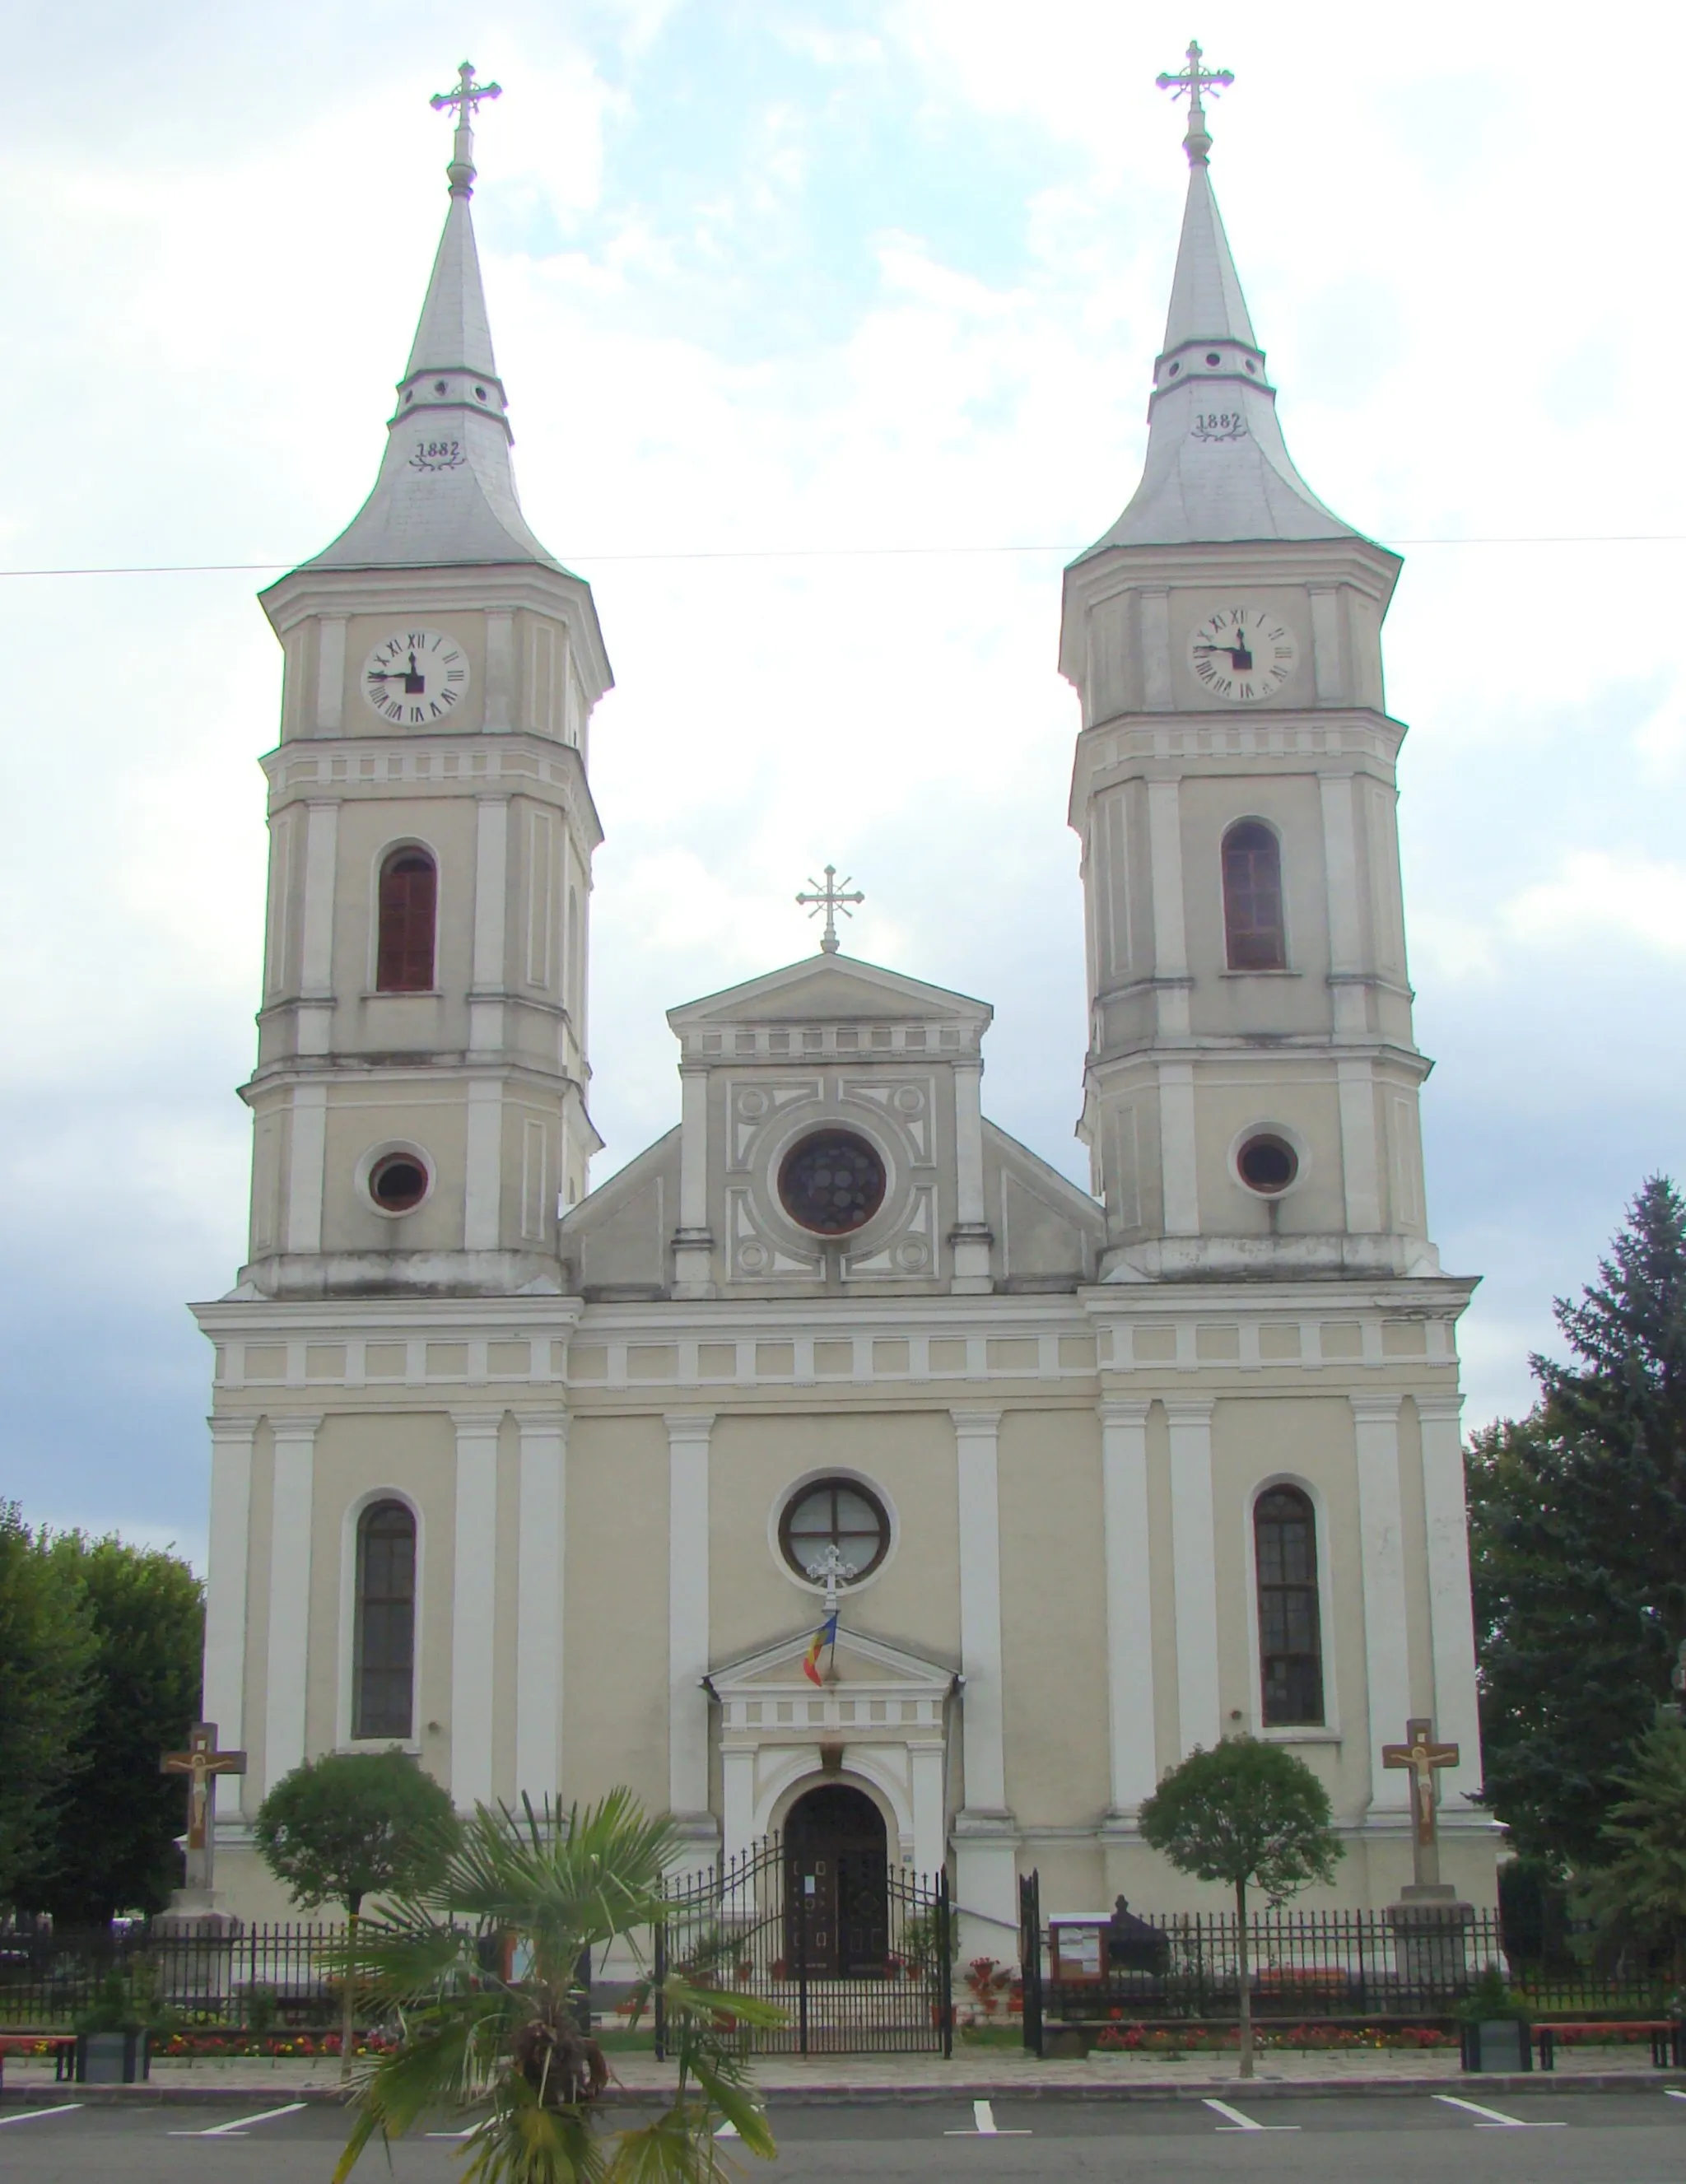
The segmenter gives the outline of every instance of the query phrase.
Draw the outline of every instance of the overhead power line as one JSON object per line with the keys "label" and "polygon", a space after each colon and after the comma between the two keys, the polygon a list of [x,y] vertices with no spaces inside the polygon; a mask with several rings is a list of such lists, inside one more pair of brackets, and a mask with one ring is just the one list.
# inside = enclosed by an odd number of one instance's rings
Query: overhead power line
{"label": "overhead power line", "polygon": [[[1082,550],[1082,545],[982,544],[926,544],[748,549],[689,549],[598,553],[575,551],[564,557],[570,561],[612,564],[839,558],[1050,555],[1068,558]],[[1399,549],[1686,543],[1686,532],[1646,534],[1521,534],[1485,537],[1407,537],[1376,542]],[[158,574],[260,573],[298,566],[302,557],[242,563],[74,566],[0,569],[0,579],[145,576]]]}

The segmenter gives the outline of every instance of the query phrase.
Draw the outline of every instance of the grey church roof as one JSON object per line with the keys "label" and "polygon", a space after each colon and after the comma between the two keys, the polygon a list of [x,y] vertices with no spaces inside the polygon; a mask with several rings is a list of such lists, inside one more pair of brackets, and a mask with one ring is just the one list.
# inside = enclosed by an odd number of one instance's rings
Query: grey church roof
{"label": "grey church roof", "polygon": [[453,161],[450,204],[377,479],[362,509],[342,535],[303,567],[321,570],[524,563],[562,567],[533,535],[521,514],[512,470],[504,388],[498,377],[470,207],[473,167]]}
{"label": "grey church roof", "polygon": [[1162,353],[1155,363],[1147,454],[1141,483],[1116,523],[1078,561],[1117,547],[1360,536],[1322,504],[1301,478],[1288,454],[1276,413],[1276,398],[1253,328],[1205,163],[1210,138],[1191,124],[1188,187]]}

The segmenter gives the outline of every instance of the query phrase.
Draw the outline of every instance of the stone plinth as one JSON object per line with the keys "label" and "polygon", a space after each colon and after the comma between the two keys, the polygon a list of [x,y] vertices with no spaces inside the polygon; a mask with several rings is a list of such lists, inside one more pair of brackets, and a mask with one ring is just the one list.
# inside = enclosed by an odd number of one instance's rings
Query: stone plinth
{"label": "stone plinth", "polygon": [[1399,1901],[1384,1909],[1383,1916],[1394,1932],[1396,1973],[1402,1986],[1450,1992],[1461,1988],[1467,1980],[1467,1935],[1477,1917],[1473,1905],[1458,1899],[1453,1886],[1442,1883],[1414,1883],[1403,1888]]}

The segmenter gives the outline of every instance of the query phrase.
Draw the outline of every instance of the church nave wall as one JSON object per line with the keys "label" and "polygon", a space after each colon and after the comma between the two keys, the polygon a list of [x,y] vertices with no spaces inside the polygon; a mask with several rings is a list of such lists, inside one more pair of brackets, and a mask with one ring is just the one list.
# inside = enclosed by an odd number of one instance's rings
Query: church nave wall
{"label": "church nave wall", "polygon": [[1099,1432],[1093,1411],[1007,1407],[1002,1416],[999,1443],[1004,1707],[1007,1803],[1021,1827],[1091,1824],[1109,1803],[1106,1607]]}
{"label": "church nave wall", "polygon": [[574,1417],[568,1429],[561,1786],[565,1797],[588,1802],[625,1783],[654,1811],[669,1803],[669,1437],[659,1415],[648,1412],[615,1418]]}
{"label": "church nave wall", "polygon": [[715,1420],[709,1449],[710,1652],[715,1660],[728,1660],[812,1623],[822,1598],[818,1588],[798,1580],[785,1565],[775,1537],[778,1518],[800,1479],[825,1475],[859,1475],[883,1502],[893,1524],[893,1546],[882,1565],[845,1596],[845,1620],[892,1644],[958,1663],[960,1655],[954,1433],[947,1407],[856,1412],[782,1410],[774,1415],[724,1411]]}

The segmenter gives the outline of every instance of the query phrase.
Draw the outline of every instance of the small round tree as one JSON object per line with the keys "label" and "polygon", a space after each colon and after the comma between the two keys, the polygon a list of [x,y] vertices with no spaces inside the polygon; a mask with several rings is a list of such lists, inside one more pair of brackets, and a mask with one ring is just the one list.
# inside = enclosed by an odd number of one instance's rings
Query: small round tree
{"label": "small round tree", "polygon": [[1237,1915],[1240,2075],[1254,2075],[1247,1890],[1256,1886],[1273,1908],[1310,1882],[1330,1880],[1344,1847],[1333,1830],[1328,1793],[1307,1764],[1279,1745],[1239,1735],[1208,1751],[1197,1747],[1178,1767],[1168,1772],[1139,1812],[1142,1837],[1181,1871],[1233,1888]]}
{"label": "small round tree", "polygon": [[331,1902],[344,1905],[349,1927],[342,1985],[341,2078],[348,2078],[354,2038],[355,1971],[359,1918],[365,1897],[387,1894],[409,1895],[431,1886],[445,1869],[459,1834],[448,1794],[404,1752],[392,1750],[376,1753],[330,1753],[301,1765],[282,1778],[264,1798],[255,1820],[255,1835],[262,1856],[303,1908],[314,1908]]}

